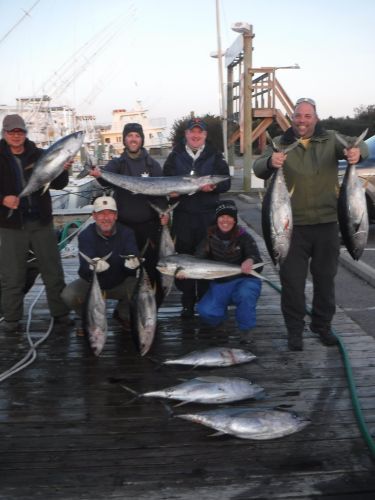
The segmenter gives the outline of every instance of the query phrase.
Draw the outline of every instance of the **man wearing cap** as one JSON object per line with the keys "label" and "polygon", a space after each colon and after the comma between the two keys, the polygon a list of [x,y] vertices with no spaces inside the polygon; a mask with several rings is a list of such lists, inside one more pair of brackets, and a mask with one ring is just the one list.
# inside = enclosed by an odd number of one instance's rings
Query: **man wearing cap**
{"label": "man wearing cap", "polygon": [[[96,270],[100,287],[107,299],[119,300],[113,315],[125,329],[129,329],[129,301],[135,285],[135,273],[134,269],[139,263],[138,257],[139,253],[134,233],[131,229],[117,222],[118,214],[117,206],[113,197],[103,196],[95,199],[92,216],[95,222],[91,224],[78,235],[78,250],[91,259],[96,261]],[[62,297],[66,304],[80,316],[89,289],[92,276],[92,270],[88,262],[80,254],[80,263],[78,273],[80,277],[71,283],[63,290]],[[131,257],[125,259],[126,255]]]}
{"label": "man wearing cap", "polygon": [[291,199],[293,219],[293,232],[289,253],[280,267],[280,276],[282,287],[281,306],[288,333],[288,345],[290,350],[297,351],[303,350],[303,337],[305,310],[305,284],[309,265],[313,281],[313,298],[310,330],[318,334],[321,342],[328,346],[337,344],[337,340],[331,331],[331,322],[335,312],[335,298],[334,279],[336,274],[340,244],[337,220],[338,160],[346,158],[351,165],[368,156],[367,146],[362,140],[358,146],[346,149],[336,138],[335,132],[323,129],[319,122],[315,102],[309,98],[302,98],[297,101],[292,117],[292,126],[281,136],[275,138],[274,142],[280,149],[298,141],[298,146],[286,154],[281,151],[275,151],[269,146],[261,156],[254,163],[254,172],[260,178],[267,179],[279,168],[283,168],[288,190],[293,193]]}
{"label": "man wearing cap", "polygon": [[[29,251],[32,247],[45,287],[50,314],[54,317],[54,331],[65,331],[67,326],[72,326],[68,315],[69,310],[59,295],[65,286],[62,266],[52,219],[52,204],[49,190],[42,190],[20,199],[18,195],[26,184],[33,170],[32,166],[44,152],[26,137],[27,131],[23,118],[16,113],[4,117],[2,128],[2,137],[0,143],[0,271],[2,308],[5,320],[2,327],[7,332],[15,332],[21,328],[19,324],[23,314],[23,301],[28,265]],[[49,186],[55,189],[63,189],[69,181],[68,172],[71,162],[67,162],[62,173]]]}
{"label": "man wearing cap", "polygon": [[[125,189],[112,186],[114,190],[114,197],[117,203],[118,211],[118,221],[130,227],[134,231],[138,247],[142,251],[146,248],[144,255],[145,261],[145,267],[152,284],[156,284],[156,302],[159,307],[163,299],[163,294],[160,275],[156,268],[161,232],[161,224],[167,224],[169,217],[164,215],[160,217],[151,206],[150,202],[163,209],[167,207],[167,199],[163,197],[157,197],[140,194],[135,194]],[[147,176],[158,177],[162,176],[162,170],[158,162],[151,157],[144,147],[144,134],[142,126],[137,123],[127,123],[123,130],[123,141],[125,148],[120,158],[114,158],[105,166],[103,170],[129,176]],[[111,186],[100,179],[101,171],[97,168],[91,172],[103,186]]]}
{"label": "man wearing cap", "polygon": [[[171,193],[171,197],[180,202],[174,211],[172,233],[176,240],[176,249],[177,253],[193,254],[200,241],[205,237],[207,228],[215,222],[215,210],[220,194],[229,190],[230,186],[230,179],[216,185],[206,185],[193,195],[183,195],[179,196],[175,193]],[[198,176],[211,175],[229,175],[229,168],[222,154],[211,145],[206,143],[207,135],[207,125],[201,118],[192,118],[186,124],[184,143],[177,144],[167,158],[163,169],[164,175],[169,176],[194,175]],[[190,318],[194,316],[194,308],[196,301],[207,291],[207,283],[203,280],[199,281],[193,280],[176,280],[176,285],[182,292],[181,300],[182,304],[181,318]]]}
{"label": "man wearing cap", "polygon": [[[248,232],[237,224],[237,208],[233,200],[221,200],[217,206],[216,211],[216,224],[208,228],[206,238],[200,243],[195,253],[196,257],[233,264],[240,265],[242,274],[232,277],[216,279],[210,282],[208,290],[197,304],[197,311],[203,322],[215,328],[227,319],[229,305],[236,305],[236,319],[242,340],[249,340],[249,330],[256,326],[256,304],[261,291],[261,279],[250,274],[253,269],[253,265],[261,262],[260,254],[256,242]],[[262,268],[257,268],[256,272],[260,272]]]}

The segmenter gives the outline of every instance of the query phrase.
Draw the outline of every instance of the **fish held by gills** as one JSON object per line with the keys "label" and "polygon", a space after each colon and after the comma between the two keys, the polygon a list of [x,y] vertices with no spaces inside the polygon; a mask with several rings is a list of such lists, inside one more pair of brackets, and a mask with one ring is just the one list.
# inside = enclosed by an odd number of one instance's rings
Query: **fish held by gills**
{"label": "fish held by gills", "polygon": [[290,197],[286,184],[282,168],[278,168],[273,175],[268,188],[262,202],[262,230],[267,249],[274,264],[281,264],[285,259],[289,251],[293,228],[293,218]]}
{"label": "fish held by gills", "polygon": [[58,140],[47,149],[43,153],[33,166],[33,170],[27,184],[19,195],[20,198],[27,196],[42,188],[44,186],[46,190],[51,182],[63,172],[65,163],[74,157],[81,147],[83,143],[84,135],[84,131],[79,131],[68,135]]}
{"label": "fish held by gills", "polygon": [[[357,174],[355,164],[348,164],[340,188],[338,200],[338,218],[340,230],[345,246],[351,256],[354,260],[359,260],[367,244],[369,229],[369,222],[365,190]],[[367,128],[351,145],[340,134],[336,134],[337,139],[347,148],[354,147],[364,138],[367,133]]]}
{"label": "fish held by gills", "polygon": [[157,309],[155,297],[155,292],[151,285],[151,283],[145,268],[141,265],[138,270],[137,282],[133,294],[130,305],[131,332],[137,348],[142,357],[150,350],[154,340],[157,324]]}

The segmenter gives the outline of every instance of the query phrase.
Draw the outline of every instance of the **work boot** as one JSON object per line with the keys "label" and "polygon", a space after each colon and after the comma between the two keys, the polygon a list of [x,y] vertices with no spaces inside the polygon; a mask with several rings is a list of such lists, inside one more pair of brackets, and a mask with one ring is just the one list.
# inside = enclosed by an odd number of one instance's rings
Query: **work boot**
{"label": "work boot", "polygon": [[245,330],[240,330],[240,343],[252,343],[254,340],[252,329],[243,329]]}
{"label": "work boot", "polygon": [[322,344],[328,346],[338,345],[338,340],[336,336],[332,333],[330,327],[316,327],[312,324],[311,323],[310,328],[310,329],[313,333],[317,333]]}
{"label": "work boot", "polygon": [[189,319],[194,318],[194,307],[192,306],[184,306],[180,314],[180,317],[183,319]]}
{"label": "work boot", "polygon": [[303,351],[303,347],[302,332],[288,332],[288,347],[290,351]]}
{"label": "work boot", "polygon": [[70,318],[69,314],[65,314],[67,315],[55,316],[54,319],[53,331],[56,333],[64,333],[67,331],[69,331],[71,327],[75,325],[75,324],[74,320]]}
{"label": "work boot", "polygon": [[20,332],[21,330],[20,326],[18,321],[4,321],[2,325],[2,330],[6,333],[13,333]]}

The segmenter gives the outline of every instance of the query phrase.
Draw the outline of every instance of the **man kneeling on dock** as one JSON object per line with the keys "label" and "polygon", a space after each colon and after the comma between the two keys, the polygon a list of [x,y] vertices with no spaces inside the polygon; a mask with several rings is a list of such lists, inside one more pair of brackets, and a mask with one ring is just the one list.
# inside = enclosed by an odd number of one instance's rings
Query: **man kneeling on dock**
{"label": "man kneeling on dock", "polygon": [[[96,199],[93,206],[93,217],[95,222],[89,225],[78,237],[78,247],[80,252],[91,259],[97,261],[96,270],[100,287],[107,299],[119,300],[112,316],[117,319],[125,331],[130,329],[129,313],[129,301],[136,282],[133,260],[138,262],[139,253],[133,230],[123,225],[117,223],[117,206],[115,200],[108,196],[103,196]],[[62,298],[70,308],[75,310],[79,317],[89,289],[92,276],[92,266],[80,255],[79,278],[68,285],[62,292]],[[135,259],[123,259],[129,255],[134,255]]]}

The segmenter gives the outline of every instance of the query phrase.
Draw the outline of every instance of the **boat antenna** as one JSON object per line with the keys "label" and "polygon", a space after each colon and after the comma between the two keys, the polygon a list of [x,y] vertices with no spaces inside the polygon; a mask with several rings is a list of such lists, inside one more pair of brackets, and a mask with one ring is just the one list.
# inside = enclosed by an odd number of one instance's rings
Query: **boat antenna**
{"label": "boat antenna", "polygon": [[8,32],[0,39],[0,45],[14,30],[25,18],[29,16],[30,18],[30,13],[34,8],[40,1],[41,0],[37,0],[27,11],[23,10],[24,14]]}

